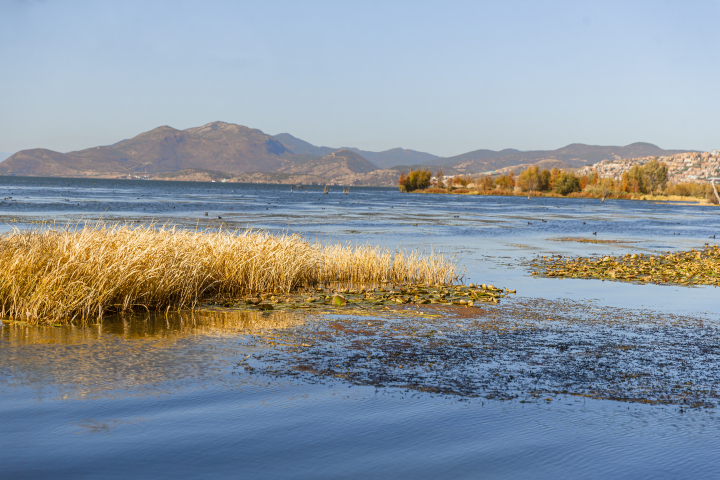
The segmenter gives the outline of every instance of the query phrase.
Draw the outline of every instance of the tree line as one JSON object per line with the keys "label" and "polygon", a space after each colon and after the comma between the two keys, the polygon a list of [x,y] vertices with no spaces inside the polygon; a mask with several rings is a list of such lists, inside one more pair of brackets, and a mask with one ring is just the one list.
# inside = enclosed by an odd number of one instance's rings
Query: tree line
{"label": "tree line", "polygon": [[558,168],[544,169],[534,166],[528,168],[516,176],[512,170],[508,173],[494,178],[489,175],[471,176],[455,176],[446,181],[442,168],[433,176],[432,171],[428,169],[413,170],[408,173],[402,171],[398,183],[400,190],[405,192],[422,191],[429,193],[464,193],[507,194],[511,192],[518,193],[539,194],[552,193],[565,196],[575,196],[604,198],[612,196],[625,197],[635,194],[652,195],[660,194],[714,198],[710,185],[690,182],[669,185],[667,163],[652,160],[642,165],[636,165],[624,173],[619,181],[608,177],[602,178],[594,171],[587,175],[578,175]]}

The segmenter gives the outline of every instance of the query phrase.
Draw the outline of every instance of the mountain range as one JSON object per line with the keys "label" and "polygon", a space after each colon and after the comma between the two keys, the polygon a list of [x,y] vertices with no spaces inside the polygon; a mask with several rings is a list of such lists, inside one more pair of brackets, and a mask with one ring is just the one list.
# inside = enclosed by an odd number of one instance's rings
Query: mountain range
{"label": "mountain range", "polygon": [[395,185],[399,170],[424,167],[434,169],[442,167],[446,174],[462,173],[473,174],[488,172],[517,165],[524,167],[541,162],[567,168],[578,167],[606,159],[669,155],[689,150],[665,150],[648,143],[636,143],[622,147],[573,144],[553,151],[478,150],[452,157],[442,158],[428,153],[399,148],[378,152],[357,149],[316,146],[286,133],[271,136],[257,129],[224,122],[213,122],[203,126],[180,130],[167,126],[162,126],[114,144],[65,153],[44,149],[32,149],[19,151],[0,163],[0,175],[132,178],[160,178],[186,180],[228,179],[232,181],[251,181],[277,183],[328,183],[359,185]]}

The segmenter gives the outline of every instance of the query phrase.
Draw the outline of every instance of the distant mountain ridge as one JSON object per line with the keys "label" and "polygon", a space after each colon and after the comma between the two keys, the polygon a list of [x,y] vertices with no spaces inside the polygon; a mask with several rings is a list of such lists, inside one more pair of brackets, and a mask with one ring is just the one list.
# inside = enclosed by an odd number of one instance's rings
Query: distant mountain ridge
{"label": "distant mountain ridge", "polygon": [[199,170],[237,174],[255,172],[323,175],[328,178],[377,170],[376,166],[358,154],[347,149],[328,152],[321,156],[297,154],[289,149],[281,142],[257,129],[221,122],[213,122],[203,126],[180,130],[167,126],[162,126],[108,146],[103,146],[67,153],[61,153],[46,149],[31,149],[18,152],[0,164],[0,174],[7,175],[86,176],[144,176],[186,170]]}
{"label": "distant mountain ridge", "polygon": [[[370,161],[380,168],[390,168],[397,165],[424,164],[429,164],[440,157],[432,154],[401,148],[395,148],[380,152],[367,151],[352,147],[340,147],[340,149],[347,149],[359,154],[364,158]],[[282,143],[290,150],[297,154],[320,156],[326,155],[333,151],[340,150],[337,148],[322,146],[315,146],[288,133],[282,133],[274,136],[274,138]]]}
{"label": "distant mountain ridge", "polygon": [[374,152],[351,148],[337,148],[313,145],[287,133],[271,136],[259,130],[240,125],[217,121],[183,130],[162,126],[107,146],[101,146],[65,153],[40,148],[19,151],[0,163],[0,175],[137,178],[213,178],[223,174],[236,179],[284,181],[291,183],[299,178],[310,179],[314,182],[344,181],[361,186],[366,179],[372,185],[394,185],[401,170],[428,168],[435,170],[442,167],[446,174],[474,174],[490,172],[517,165],[524,168],[538,163],[578,167],[603,160],[670,155],[688,150],[665,150],[648,143],[635,143],[623,147],[572,144],[553,151],[478,150],[447,158],[413,150],[397,148],[381,152]]}
{"label": "distant mountain ridge", "polygon": [[452,157],[440,158],[433,161],[431,165],[446,166],[451,167],[460,173],[469,174],[483,173],[521,164],[533,164],[545,160],[554,160],[565,163],[573,167],[580,167],[606,160],[633,158],[652,156],[663,156],[686,152],[691,150],[666,150],[649,143],[638,142],[625,146],[598,146],[575,143],[555,150],[547,151],[521,151],[514,149],[507,149],[499,151],[487,150],[478,150]]}

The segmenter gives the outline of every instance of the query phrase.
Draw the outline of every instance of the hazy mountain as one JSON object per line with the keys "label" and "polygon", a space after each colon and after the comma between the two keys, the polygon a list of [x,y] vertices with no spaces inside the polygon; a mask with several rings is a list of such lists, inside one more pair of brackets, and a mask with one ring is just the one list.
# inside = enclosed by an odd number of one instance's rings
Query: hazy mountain
{"label": "hazy mountain", "polygon": [[274,138],[283,144],[287,148],[294,153],[300,155],[309,155],[321,157],[339,149],[323,146],[319,147],[295,137],[288,133],[282,133],[274,136]]}
{"label": "hazy mountain", "polygon": [[[354,151],[380,168],[389,168],[398,165],[421,164],[428,164],[439,157],[428,153],[399,148],[395,148],[380,152],[367,151],[352,147],[341,147],[344,149]],[[275,139],[279,141],[286,147],[295,154],[319,156],[323,156],[339,149],[323,146],[319,147],[302,140],[287,133],[282,133],[274,136]]]}
{"label": "hazy mountain", "polygon": [[342,149],[324,156],[320,158],[309,156],[304,159],[297,158],[292,162],[279,169],[278,172],[283,173],[313,175],[329,179],[356,173],[367,173],[378,169],[377,167],[361,156],[350,150],[346,149]]}
{"label": "hazy mountain", "polygon": [[463,161],[484,160],[501,157],[507,157],[524,153],[514,149],[505,149],[500,151],[496,151],[484,149],[480,149],[456,156],[443,158],[438,158],[431,162],[431,164],[440,165],[449,165],[453,163],[457,163]]}
{"label": "hazy mountain", "polygon": [[556,150],[548,151],[521,151],[513,149],[507,149],[499,151],[485,150],[477,150],[452,157],[436,159],[432,164],[452,167],[462,173],[478,173],[497,170],[506,167],[523,164],[534,164],[543,160],[556,160],[567,164],[573,167],[578,167],[608,159],[631,158],[650,156],[662,156],[685,152],[690,150],[664,150],[652,144],[639,142],[624,146],[599,146],[580,144],[572,144]]}
{"label": "hazy mountain", "polygon": [[350,150],[354,151],[381,168],[389,168],[397,165],[410,164],[429,164],[438,157],[431,154],[408,149],[396,148],[380,152],[374,152],[350,148]]}

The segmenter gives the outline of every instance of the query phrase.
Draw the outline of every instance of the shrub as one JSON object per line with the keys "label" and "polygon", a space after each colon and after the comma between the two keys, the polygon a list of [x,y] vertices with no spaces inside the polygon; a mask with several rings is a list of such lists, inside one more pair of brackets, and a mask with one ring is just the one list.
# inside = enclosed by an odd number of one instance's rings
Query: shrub
{"label": "shrub", "polygon": [[417,190],[425,189],[429,187],[432,176],[432,172],[428,169],[412,170],[405,178],[403,171],[398,182],[401,191],[411,192]]}
{"label": "shrub", "polygon": [[665,195],[672,195],[688,197],[706,198],[709,193],[712,194],[712,187],[710,184],[694,182],[682,182],[680,183],[667,185],[664,191]]}

